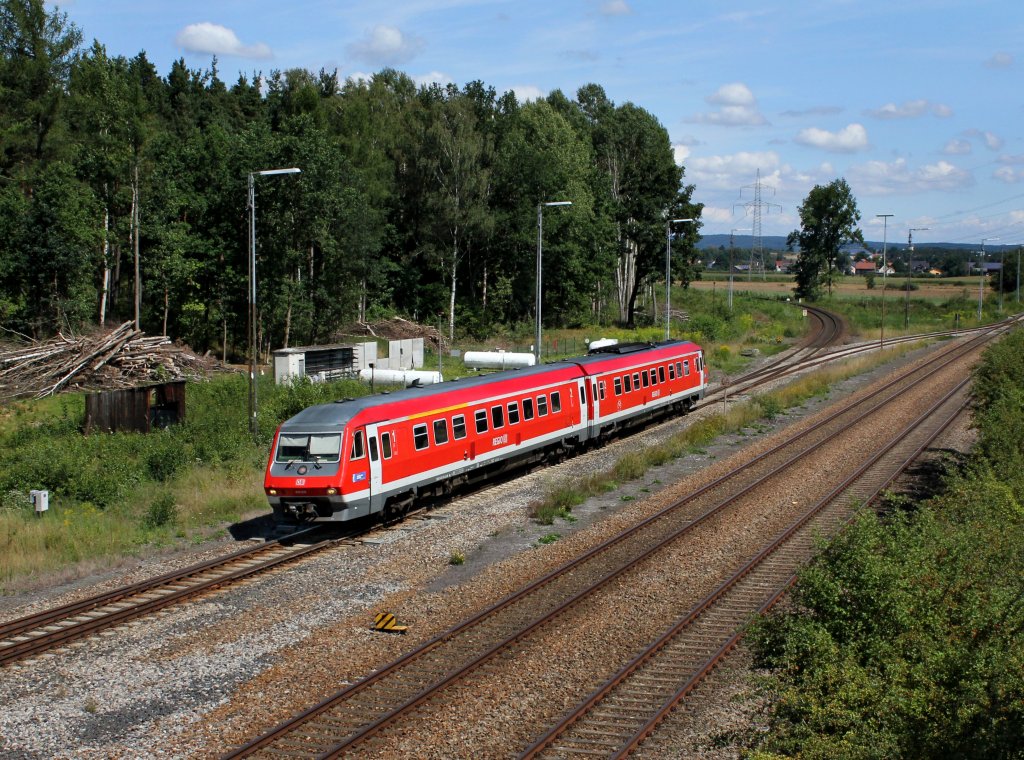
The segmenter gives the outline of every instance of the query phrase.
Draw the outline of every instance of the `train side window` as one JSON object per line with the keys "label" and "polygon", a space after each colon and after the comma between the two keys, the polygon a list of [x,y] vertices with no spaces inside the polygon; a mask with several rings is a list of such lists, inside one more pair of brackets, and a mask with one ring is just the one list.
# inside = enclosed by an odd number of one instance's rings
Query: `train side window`
{"label": "train side window", "polygon": [[621,377],[615,377],[613,380],[613,386],[615,395],[617,396],[622,394],[622,381]]}
{"label": "train side window", "polygon": [[645,371],[639,374],[641,374],[642,387],[647,388],[649,385],[648,373]]}
{"label": "train side window", "polygon": [[628,393],[632,391],[632,384],[631,375],[627,374],[623,376],[624,388],[624,392]]}
{"label": "train side window", "polygon": [[683,370],[684,376],[690,376],[690,368],[689,359],[683,361]]}
{"label": "train side window", "polygon": [[527,421],[534,419],[534,403],[532,398],[526,398],[522,400],[523,410],[523,419]]}
{"label": "train side window", "polygon": [[537,397],[537,412],[539,417],[547,416],[548,412],[548,408],[547,399],[546,395],[541,395]]}
{"label": "train side window", "polygon": [[458,440],[466,437],[466,430],[465,417],[462,415],[454,416],[452,421],[453,427],[453,435],[454,439]]}
{"label": "train side window", "polygon": [[383,457],[386,460],[392,458],[391,433],[381,433],[381,445]]}
{"label": "train side window", "polygon": [[503,407],[499,405],[491,408],[492,425],[494,429],[498,429],[504,427],[504,411]]}
{"label": "train side window", "polygon": [[696,360],[697,366],[697,370],[699,371],[703,369],[703,360],[702,355],[698,355],[697,359]]}
{"label": "train side window", "polygon": [[675,369],[674,364],[670,363],[668,365],[668,374],[669,380],[675,380]]}
{"label": "train side window", "polygon": [[657,368],[659,380],[662,383],[664,383],[666,379],[665,371],[665,367],[662,365]]}
{"label": "train side window", "polygon": [[552,413],[557,413],[561,411],[560,392],[551,392],[551,407]]}
{"label": "train side window", "polygon": [[641,388],[640,373],[633,373],[633,386],[635,390],[640,390]]}
{"label": "train side window", "polygon": [[447,420],[443,418],[433,421],[434,441],[437,446],[448,442],[449,438],[447,424]]}
{"label": "train side window", "polygon": [[365,455],[363,431],[359,430],[353,434],[352,446],[350,454],[350,460],[362,459]]}
{"label": "train side window", "polygon": [[600,400],[604,400],[606,396],[606,381],[599,381],[599,396]]}
{"label": "train side window", "polygon": [[428,447],[429,443],[427,428],[427,424],[420,424],[413,427],[414,443],[415,450],[421,450]]}
{"label": "train side window", "polygon": [[481,409],[475,412],[475,420],[476,432],[479,434],[486,433],[488,429],[487,416],[486,410]]}
{"label": "train side window", "polygon": [[507,416],[509,425],[513,425],[518,424],[520,420],[519,407],[517,402],[512,402],[507,405]]}
{"label": "train side window", "polygon": [[682,377],[683,375],[682,370],[682,366],[681,362],[677,361],[675,364],[676,373],[677,377]]}
{"label": "train side window", "polygon": [[368,439],[369,445],[370,458],[372,462],[377,462],[379,458],[378,449],[377,438],[371,435]]}

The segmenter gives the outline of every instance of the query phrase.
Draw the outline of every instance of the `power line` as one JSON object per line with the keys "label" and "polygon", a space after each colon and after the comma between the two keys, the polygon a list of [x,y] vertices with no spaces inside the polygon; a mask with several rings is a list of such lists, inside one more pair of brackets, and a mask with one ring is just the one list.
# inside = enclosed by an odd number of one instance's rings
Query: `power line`
{"label": "power line", "polygon": [[[769,209],[773,206],[781,210],[782,205],[762,200],[762,184],[760,178],[760,171],[758,168],[755,183],[741,188],[740,193],[741,199],[744,189],[754,189],[754,200],[734,205],[734,211],[737,205],[743,206],[746,214],[753,210],[752,231],[752,243],[748,273],[748,280],[751,279],[756,256],[761,268],[762,278],[765,278],[765,267],[762,238],[762,226],[761,221],[762,209]],[[771,194],[775,195],[775,188],[769,187]]]}

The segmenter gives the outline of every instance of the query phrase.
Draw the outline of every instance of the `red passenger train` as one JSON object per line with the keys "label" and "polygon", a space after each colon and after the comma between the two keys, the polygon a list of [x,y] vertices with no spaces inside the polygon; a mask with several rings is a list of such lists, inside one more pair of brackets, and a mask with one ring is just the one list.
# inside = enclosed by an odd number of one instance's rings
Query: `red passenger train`
{"label": "red passenger train", "polygon": [[507,371],[309,407],[283,423],[276,432],[263,484],[277,520],[345,521],[384,511],[386,517],[398,516],[418,499],[447,495],[457,487],[482,481],[508,468],[532,460],[553,459],[608,438],[625,428],[664,414],[688,411],[704,394],[708,377],[701,348],[692,342],[668,341],[656,344],[622,344],[598,349],[584,356],[529,368]]}

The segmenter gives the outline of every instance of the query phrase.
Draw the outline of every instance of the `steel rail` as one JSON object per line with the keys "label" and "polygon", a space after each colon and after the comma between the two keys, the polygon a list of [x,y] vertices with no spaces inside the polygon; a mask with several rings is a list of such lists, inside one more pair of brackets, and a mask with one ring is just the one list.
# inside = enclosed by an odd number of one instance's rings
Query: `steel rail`
{"label": "steel rail", "polygon": [[[669,629],[523,752],[519,758],[539,758],[557,742],[562,742],[557,751],[571,754],[572,750],[564,745],[574,741],[566,735],[617,689],[623,686],[642,669],[650,665],[665,648],[677,640],[718,603],[730,597],[743,581],[748,580],[816,517],[820,516],[859,480],[927,421],[951,399],[960,394],[969,381],[965,379],[910,423],[860,467],[816,503],[728,579],[695,605]],[[655,725],[710,672],[738,640],[738,635],[730,638],[712,654],[669,700],[658,706],[659,712],[632,734],[616,756],[623,754],[627,747],[635,746],[634,737],[649,735]],[[962,408],[962,403],[954,415],[934,431],[887,475],[865,502],[876,496],[932,441],[941,433]],[[757,606],[755,602],[731,601],[727,617],[735,620],[766,609],[769,602]],[[772,604],[791,584],[794,574],[782,567],[786,580],[769,600]],[[804,556],[812,549],[805,530],[805,543],[799,548]],[[758,578],[758,588],[764,588],[764,578]]]}
{"label": "steel rail", "polygon": [[[303,727],[360,692],[398,672],[407,665],[540,588],[635,534],[672,510],[716,486],[728,476],[724,477],[642,522],[619,536],[612,538],[579,557],[432,639],[395,661],[358,682],[349,686],[238,749],[225,756],[229,758],[245,756],[269,747],[283,737],[294,735],[298,744],[292,743],[287,751],[308,752],[316,751],[297,738],[303,733]],[[400,714],[401,709],[420,704],[430,695],[449,683],[451,679],[443,679],[409,697],[398,708],[377,710],[375,719],[358,729],[358,739],[364,739],[391,722]],[[932,364],[939,360],[937,356],[885,386],[891,388],[914,374],[922,374]],[[980,338],[966,346],[954,346],[945,353],[949,362],[974,348],[974,343],[982,343]],[[819,426],[837,418],[870,399],[878,399],[876,394],[824,419]],[[679,534],[692,529],[717,511],[713,509],[680,529]],[[322,756],[334,756],[352,744],[346,743],[327,750]],[[459,674],[464,674],[487,658],[474,657],[470,667],[458,668]],[[792,444],[795,438],[773,448],[773,452]],[[575,596],[559,608],[564,610],[577,600]],[[616,572],[612,573],[597,585],[605,585]],[[506,643],[520,638],[519,633],[505,639]],[[321,733],[328,729],[316,724],[315,731]],[[621,572],[640,561],[634,558]],[[674,539],[674,535],[659,544],[659,548]],[[504,647],[500,645],[489,649],[492,654]],[[877,403],[864,415],[878,409]],[[337,725],[340,720],[324,718]],[[772,452],[766,452],[758,461]],[[736,470],[745,470],[749,464]]]}
{"label": "steel rail", "polygon": [[[63,645],[96,632],[151,613],[189,598],[299,559],[309,554],[337,544],[340,539],[332,539],[289,550],[285,543],[290,537],[260,546],[248,548],[219,558],[200,563],[94,597],[15,620],[5,624],[0,642],[0,665],[6,665]],[[269,560],[259,561],[259,554],[274,554]],[[241,564],[239,569],[221,573],[217,571]],[[212,577],[200,580],[199,576],[214,573]],[[74,620],[85,615],[86,620]]]}

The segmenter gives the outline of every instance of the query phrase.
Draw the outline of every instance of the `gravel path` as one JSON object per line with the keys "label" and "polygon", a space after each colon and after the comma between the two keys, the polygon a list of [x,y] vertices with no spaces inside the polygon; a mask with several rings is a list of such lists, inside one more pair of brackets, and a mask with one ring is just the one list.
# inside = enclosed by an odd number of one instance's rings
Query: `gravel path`
{"label": "gravel path", "polygon": [[[606,469],[627,451],[662,440],[712,409],[705,409],[587,455],[456,502],[421,520],[409,520],[397,529],[376,532],[366,543],[330,550],[300,563],[123,627],[42,658],[0,671],[0,753],[5,757],[210,757],[252,736],[432,636],[616,530],[657,509],[667,485],[689,478],[677,487],[691,490],[724,468],[721,460],[742,447],[747,455],[766,446],[763,433],[788,425],[798,425],[825,402],[815,402],[749,434],[728,436],[702,454],[688,456],[650,472],[645,477],[574,509],[576,522],[541,527],[527,518],[528,505],[556,480]],[[137,577],[150,577],[177,563],[174,558],[162,558],[63,592],[58,599],[35,593],[8,602],[3,616],[12,617]],[[375,634],[368,629],[374,613],[381,609],[393,610],[411,631],[404,637]],[[844,398],[873,377],[846,382],[832,394],[832,400]],[[231,552],[237,545],[225,543],[203,550],[203,555]],[[544,546],[537,539],[554,531],[563,539]],[[453,551],[467,556],[463,566],[449,564]]]}

